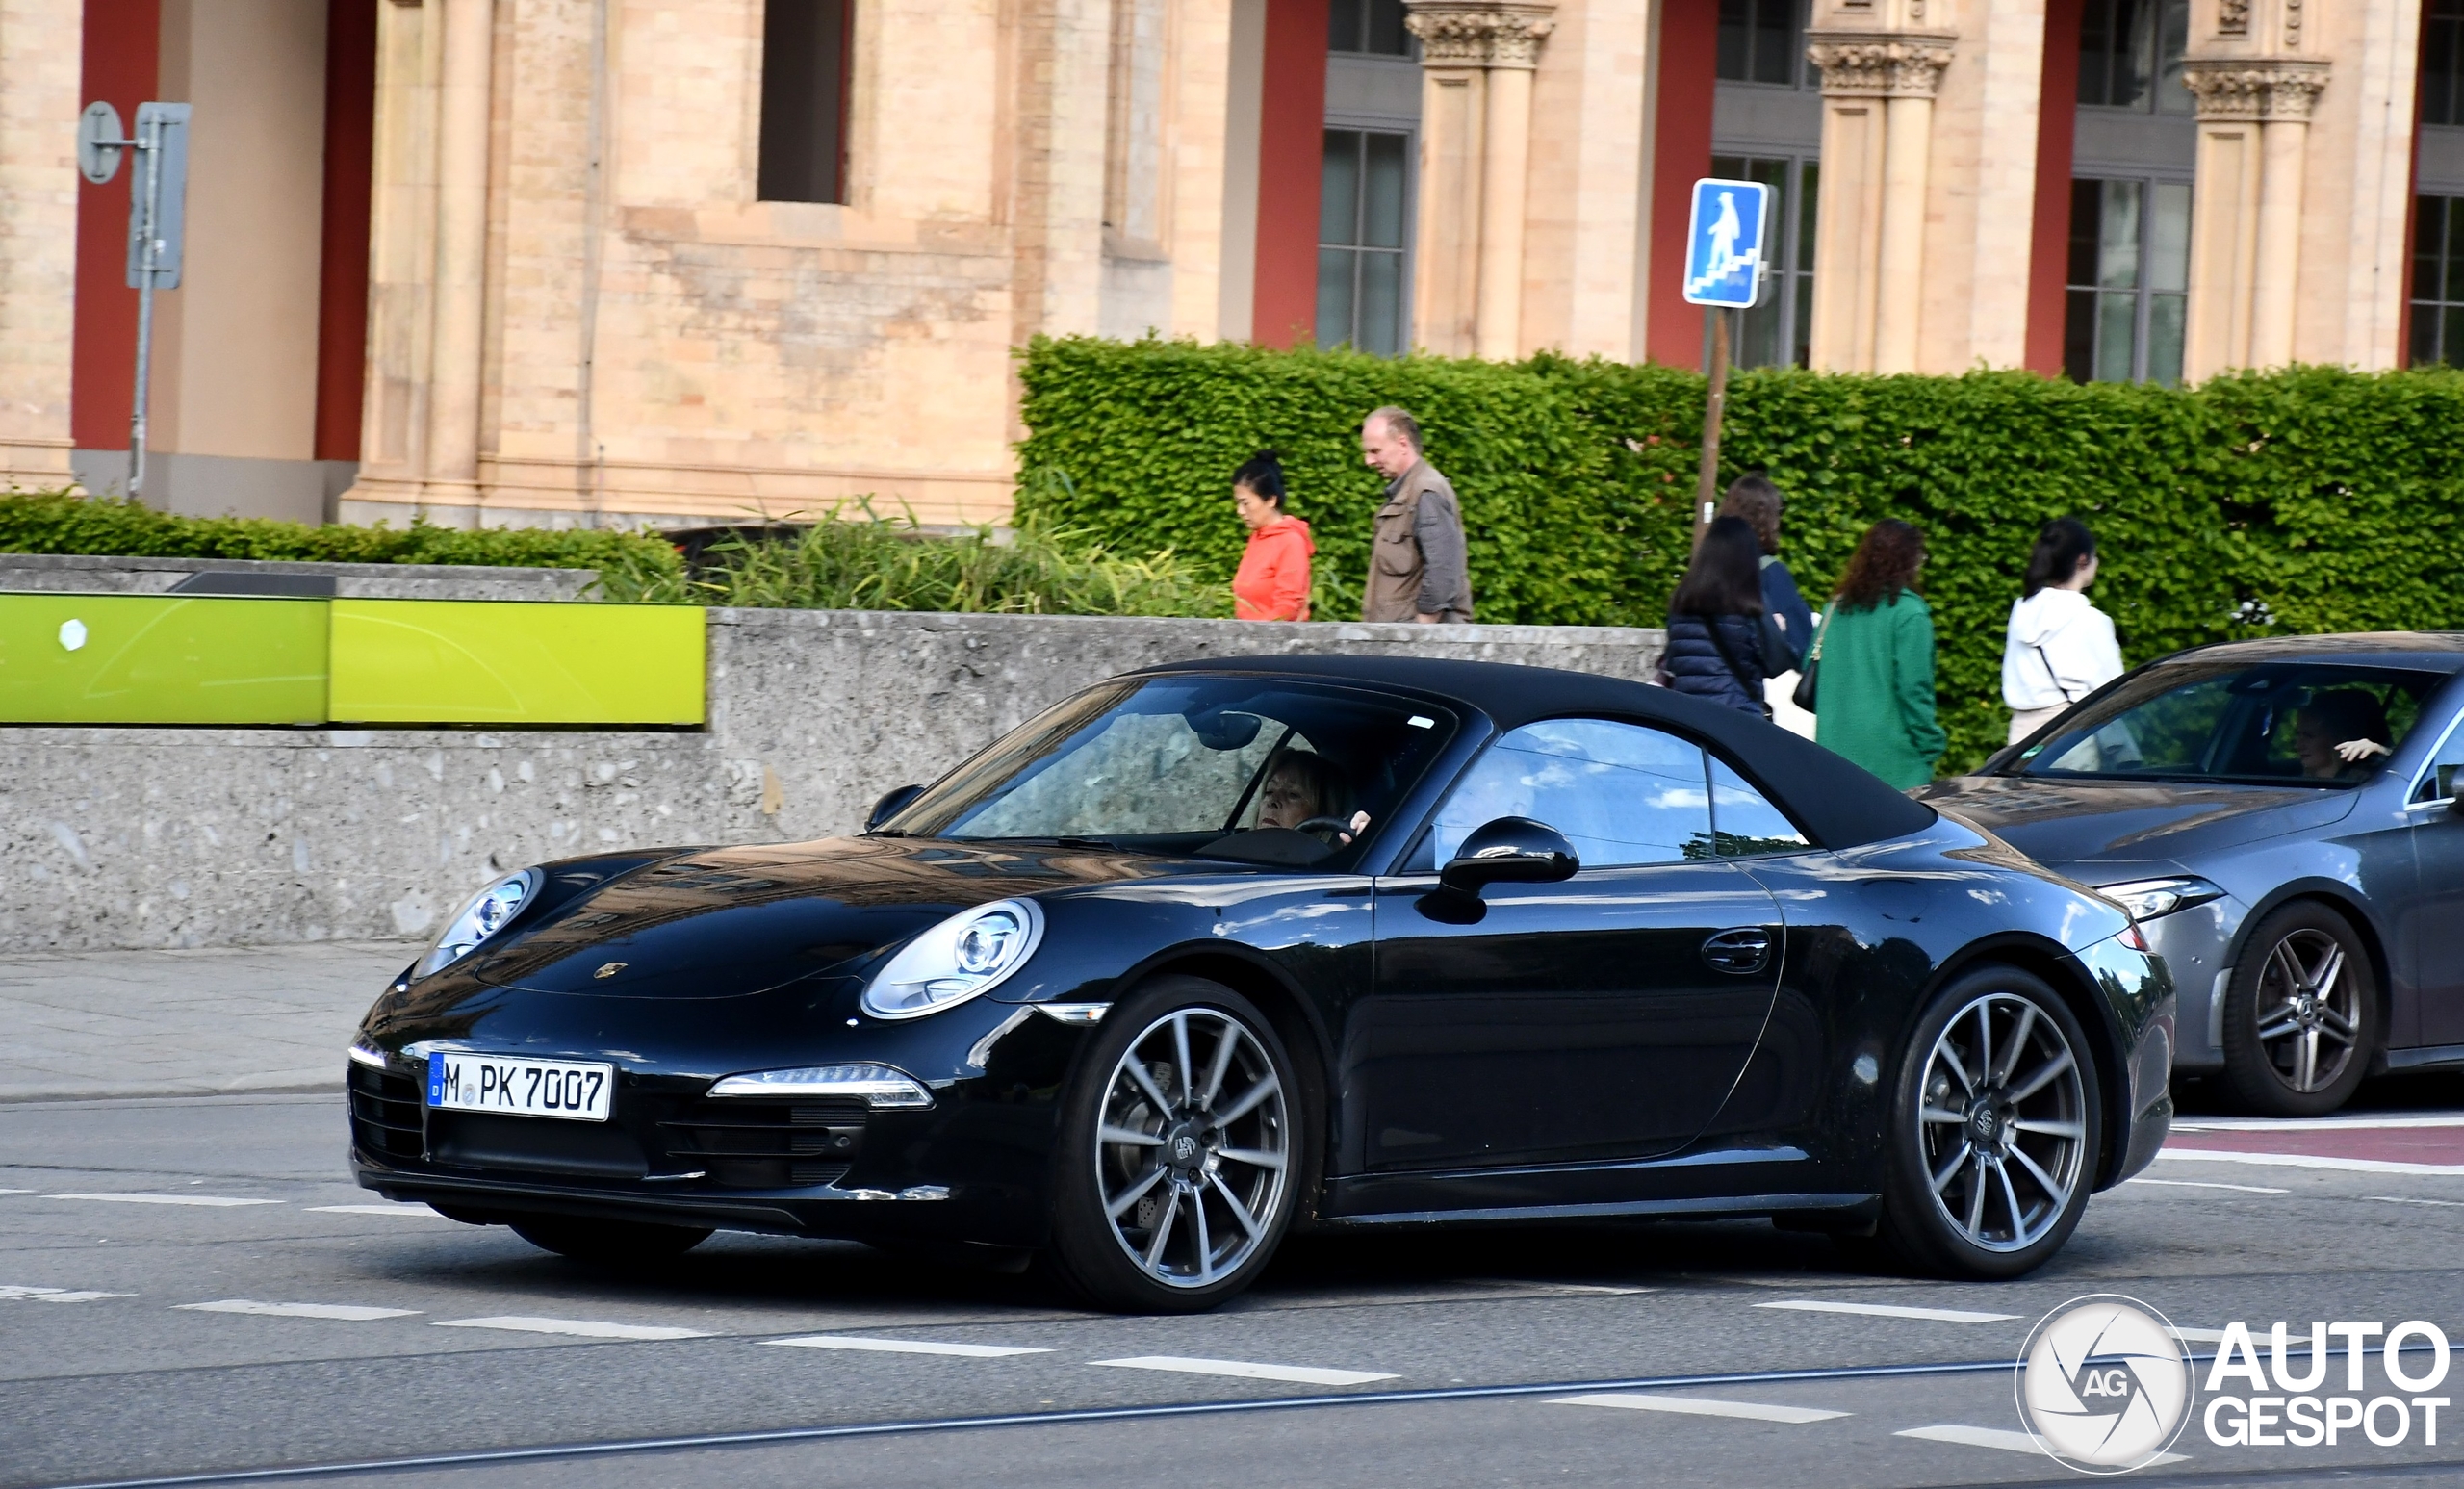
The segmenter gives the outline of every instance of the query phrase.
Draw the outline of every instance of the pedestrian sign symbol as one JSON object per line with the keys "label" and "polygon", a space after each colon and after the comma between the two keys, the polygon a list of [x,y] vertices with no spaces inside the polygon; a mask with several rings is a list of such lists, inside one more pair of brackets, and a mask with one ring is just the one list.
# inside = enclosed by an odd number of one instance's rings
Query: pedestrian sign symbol
{"label": "pedestrian sign symbol", "polygon": [[1770,205],[1770,188],[1758,183],[1708,178],[1694,183],[1682,296],[1690,304],[1744,309],[1755,304],[1759,289]]}

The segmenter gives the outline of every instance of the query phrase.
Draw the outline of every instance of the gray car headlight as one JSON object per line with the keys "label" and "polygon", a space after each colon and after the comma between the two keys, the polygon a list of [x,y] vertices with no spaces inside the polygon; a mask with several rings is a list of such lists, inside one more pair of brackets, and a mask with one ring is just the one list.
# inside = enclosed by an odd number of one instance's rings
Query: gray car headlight
{"label": "gray car headlight", "polygon": [[414,976],[425,977],[459,961],[507,923],[536,895],[543,878],[537,868],[527,868],[500,879],[480,890],[459,910],[415,967]]}
{"label": "gray car headlight", "polygon": [[2123,908],[2136,922],[2153,919],[2176,911],[2221,897],[2225,891],[2210,882],[2193,875],[2126,882],[2098,887],[2096,893]]}
{"label": "gray car headlight", "polygon": [[861,996],[862,1010],[876,1017],[892,1020],[918,1017],[965,1001],[994,988],[1026,963],[1040,943],[1045,922],[1040,906],[1030,900],[1005,900],[977,907],[938,923],[911,940],[876,975]]}

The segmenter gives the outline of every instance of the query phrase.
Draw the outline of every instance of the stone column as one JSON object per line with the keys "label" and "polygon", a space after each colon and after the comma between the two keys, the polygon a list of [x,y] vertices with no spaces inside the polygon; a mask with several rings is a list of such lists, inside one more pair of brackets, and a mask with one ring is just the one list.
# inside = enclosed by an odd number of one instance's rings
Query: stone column
{"label": "stone column", "polygon": [[1424,100],[1416,245],[1415,343],[1436,353],[1503,359],[1519,355],[1527,192],[1529,170],[1531,83],[1542,42],[1553,27],[1553,5],[1490,0],[1425,0],[1411,5],[1407,25],[1424,41]]}
{"label": "stone column", "polygon": [[2301,218],[2309,120],[2330,71],[2323,60],[2283,57],[2267,59],[2194,59],[2185,64],[2184,80],[2196,100],[2199,132],[2184,375],[2192,383],[2227,369],[2281,367],[2292,362],[2300,265]]}
{"label": "stone column", "polygon": [[447,498],[454,505],[475,501],[478,466],[484,317],[494,0],[440,0],[443,28],[437,134],[436,246],[424,470],[427,484],[461,488]]}
{"label": "stone column", "polygon": [[[69,481],[76,245],[80,193],[89,190],[74,171],[74,130],[85,100],[80,95],[81,6],[74,0],[0,0],[0,484],[58,487]],[[125,449],[127,409],[116,409],[118,448]],[[125,152],[119,180],[131,180],[133,152]]]}
{"label": "stone column", "polygon": [[1824,107],[1822,204],[1817,232],[1810,357],[1813,367],[1833,371],[1900,372],[1917,370],[1934,97],[1953,53],[1954,38],[1939,32],[1824,32],[1809,45],[1808,58],[1821,71]]}

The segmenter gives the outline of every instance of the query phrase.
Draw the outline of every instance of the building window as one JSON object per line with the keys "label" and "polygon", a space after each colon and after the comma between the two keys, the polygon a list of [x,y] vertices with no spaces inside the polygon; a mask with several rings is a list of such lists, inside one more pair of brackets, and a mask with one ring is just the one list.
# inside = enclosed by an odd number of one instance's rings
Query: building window
{"label": "building window", "polygon": [[2086,0],[2083,13],[2078,102],[2083,105],[2181,115],[2192,113],[2192,99],[2181,78],[2189,26],[2189,0]]}
{"label": "building window", "polygon": [[1411,140],[1405,133],[1329,128],[1324,132],[1316,326],[1321,348],[1346,345],[1377,355],[1398,355],[1406,346],[1408,188],[1407,165]]}
{"label": "building window", "polygon": [[2410,360],[2416,366],[2444,364],[2464,366],[2464,196],[2421,195],[2415,202],[2415,254],[2411,286]]}
{"label": "building window", "polygon": [[1735,367],[1804,366],[1809,361],[1819,165],[1814,159],[1729,156],[1715,156],[1710,165],[1714,177],[1758,182],[1772,189],[1775,214],[1765,244],[1770,277],[1759,302],[1744,313],[1731,357]]}
{"label": "building window", "polygon": [[761,200],[840,203],[846,202],[849,73],[853,12],[853,0],[770,0],[765,11],[757,193]]}
{"label": "building window", "polygon": [[1330,0],[1329,48],[1332,52],[1401,57],[1412,57],[1412,39],[1404,24],[1403,0]]}
{"label": "building window", "polygon": [[2077,178],[2073,180],[2065,333],[2065,370],[2074,381],[2150,381],[2169,386],[2178,384],[2182,370],[2192,187],[2177,181]]}
{"label": "building window", "polygon": [[2425,33],[2420,86],[2423,123],[2437,125],[2464,125],[2464,0],[2430,0],[2424,20]]}
{"label": "building window", "polygon": [[1803,32],[1807,0],[1720,0],[1715,72],[1718,80],[1799,86],[1803,63]]}

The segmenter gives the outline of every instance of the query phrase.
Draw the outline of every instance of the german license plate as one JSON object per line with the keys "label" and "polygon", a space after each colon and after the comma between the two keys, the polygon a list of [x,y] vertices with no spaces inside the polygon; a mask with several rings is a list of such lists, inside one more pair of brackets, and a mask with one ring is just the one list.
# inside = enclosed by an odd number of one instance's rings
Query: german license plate
{"label": "german license plate", "polygon": [[605,1064],[554,1061],[454,1051],[429,1052],[425,1104],[440,1109],[593,1121],[606,1121],[611,1110],[613,1066]]}

